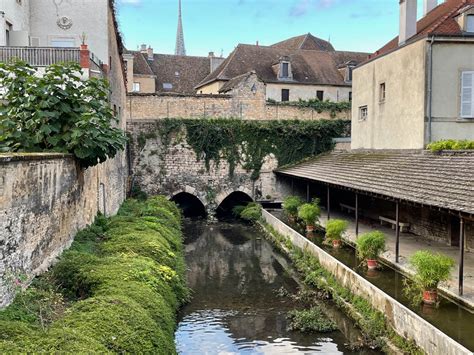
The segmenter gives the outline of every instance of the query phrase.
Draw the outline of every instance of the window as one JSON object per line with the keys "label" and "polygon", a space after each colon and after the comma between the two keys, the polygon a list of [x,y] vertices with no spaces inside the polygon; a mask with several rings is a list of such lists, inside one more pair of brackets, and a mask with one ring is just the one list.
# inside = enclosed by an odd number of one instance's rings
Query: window
{"label": "window", "polygon": [[385,83],[381,83],[379,86],[379,102],[381,103],[385,102],[386,96],[386,85]]}
{"label": "window", "polygon": [[474,71],[467,71],[462,73],[461,84],[461,117],[466,118],[474,118]]}
{"label": "window", "polygon": [[173,89],[173,85],[170,83],[163,83],[163,89],[168,90],[169,90]]}
{"label": "window", "polygon": [[348,82],[352,82],[353,74],[353,68],[354,68],[353,66],[349,66],[348,69]]}
{"label": "window", "polygon": [[320,91],[318,90],[316,94],[316,96],[319,101],[323,101],[324,99],[324,91]]}
{"label": "window", "polygon": [[474,15],[467,15],[466,20],[466,32],[470,32],[474,33]]}
{"label": "window", "polygon": [[140,83],[138,82],[134,82],[133,85],[132,92],[140,92]]}
{"label": "window", "polygon": [[75,40],[72,38],[56,38],[51,40],[51,46],[54,47],[75,47]]}
{"label": "window", "polygon": [[13,25],[7,22],[6,23],[6,46],[9,46],[10,44],[10,34],[12,30]]}
{"label": "window", "polygon": [[351,103],[352,99],[352,92],[349,92],[349,100]]}
{"label": "window", "polygon": [[282,89],[281,94],[281,100],[282,102],[286,102],[289,101],[290,90],[288,89]]}
{"label": "window", "polygon": [[360,107],[359,108],[359,120],[366,120],[368,116],[368,107],[366,106],[362,106]]}
{"label": "window", "polygon": [[281,68],[281,77],[284,78],[288,78],[289,76],[289,63],[284,63],[286,62],[282,63]]}

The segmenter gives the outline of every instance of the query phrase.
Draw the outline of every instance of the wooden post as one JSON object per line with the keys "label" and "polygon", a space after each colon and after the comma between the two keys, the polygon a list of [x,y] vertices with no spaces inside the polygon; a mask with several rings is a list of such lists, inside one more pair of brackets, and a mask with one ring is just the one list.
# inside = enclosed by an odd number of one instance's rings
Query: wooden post
{"label": "wooden post", "polygon": [[330,220],[330,188],[328,184],[327,189],[327,219]]}
{"label": "wooden post", "polygon": [[395,225],[396,233],[396,263],[400,262],[399,261],[399,251],[400,237],[399,218],[399,203],[397,200],[396,205],[396,227]]}
{"label": "wooden post", "polygon": [[355,196],[355,224],[356,224],[355,228],[356,238],[359,234],[359,202],[358,193],[356,193]]}
{"label": "wooden post", "polygon": [[307,183],[307,196],[306,198],[308,204],[310,201],[310,186],[308,181]]}
{"label": "wooden post", "polygon": [[464,268],[464,247],[465,241],[464,224],[464,220],[462,216],[460,219],[460,227],[459,256],[459,295],[462,296],[463,294],[463,288]]}

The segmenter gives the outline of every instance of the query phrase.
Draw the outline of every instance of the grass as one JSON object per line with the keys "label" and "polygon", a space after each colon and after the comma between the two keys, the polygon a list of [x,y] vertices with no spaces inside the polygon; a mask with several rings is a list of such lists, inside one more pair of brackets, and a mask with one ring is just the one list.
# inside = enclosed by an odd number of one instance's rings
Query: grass
{"label": "grass", "polygon": [[174,342],[175,314],[178,307],[188,299],[189,295],[184,279],[184,262],[182,246],[181,217],[178,208],[163,197],[155,197],[145,201],[129,200],[124,203],[117,216],[107,219],[99,216],[93,225],[78,233],[71,248],[62,255],[58,263],[48,272],[35,280],[31,286],[17,296],[12,304],[0,313],[0,353],[54,352],[89,353],[140,353],[171,354],[176,353]]}

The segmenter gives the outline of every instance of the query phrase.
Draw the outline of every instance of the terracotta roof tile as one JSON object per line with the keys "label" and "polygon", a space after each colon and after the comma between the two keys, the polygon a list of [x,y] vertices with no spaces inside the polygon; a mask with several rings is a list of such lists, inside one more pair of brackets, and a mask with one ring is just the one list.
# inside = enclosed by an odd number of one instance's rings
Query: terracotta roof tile
{"label": "terracotta roof tile", "polygon": [[309,34],[294,37],[277,43],[271,46],[271,47],[289,50],[293,51],[301,49],[304,50],[315,50],[330,51],[334,51],[334,47],[329,42],[316,37],[308,33]]}

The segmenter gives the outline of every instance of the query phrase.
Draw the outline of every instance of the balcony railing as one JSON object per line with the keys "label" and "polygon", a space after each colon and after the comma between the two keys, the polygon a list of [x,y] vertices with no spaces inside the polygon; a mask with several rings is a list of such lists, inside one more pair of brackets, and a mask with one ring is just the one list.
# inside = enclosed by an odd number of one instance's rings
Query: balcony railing
{"label": "balcony railing", "polygon": [[16,58],[24,61],[35,67],[40,67],[47,66],[61,62],[80,62],[80,48],[69,48],[47,47],[0,47],[0,62],[6,62]]}

